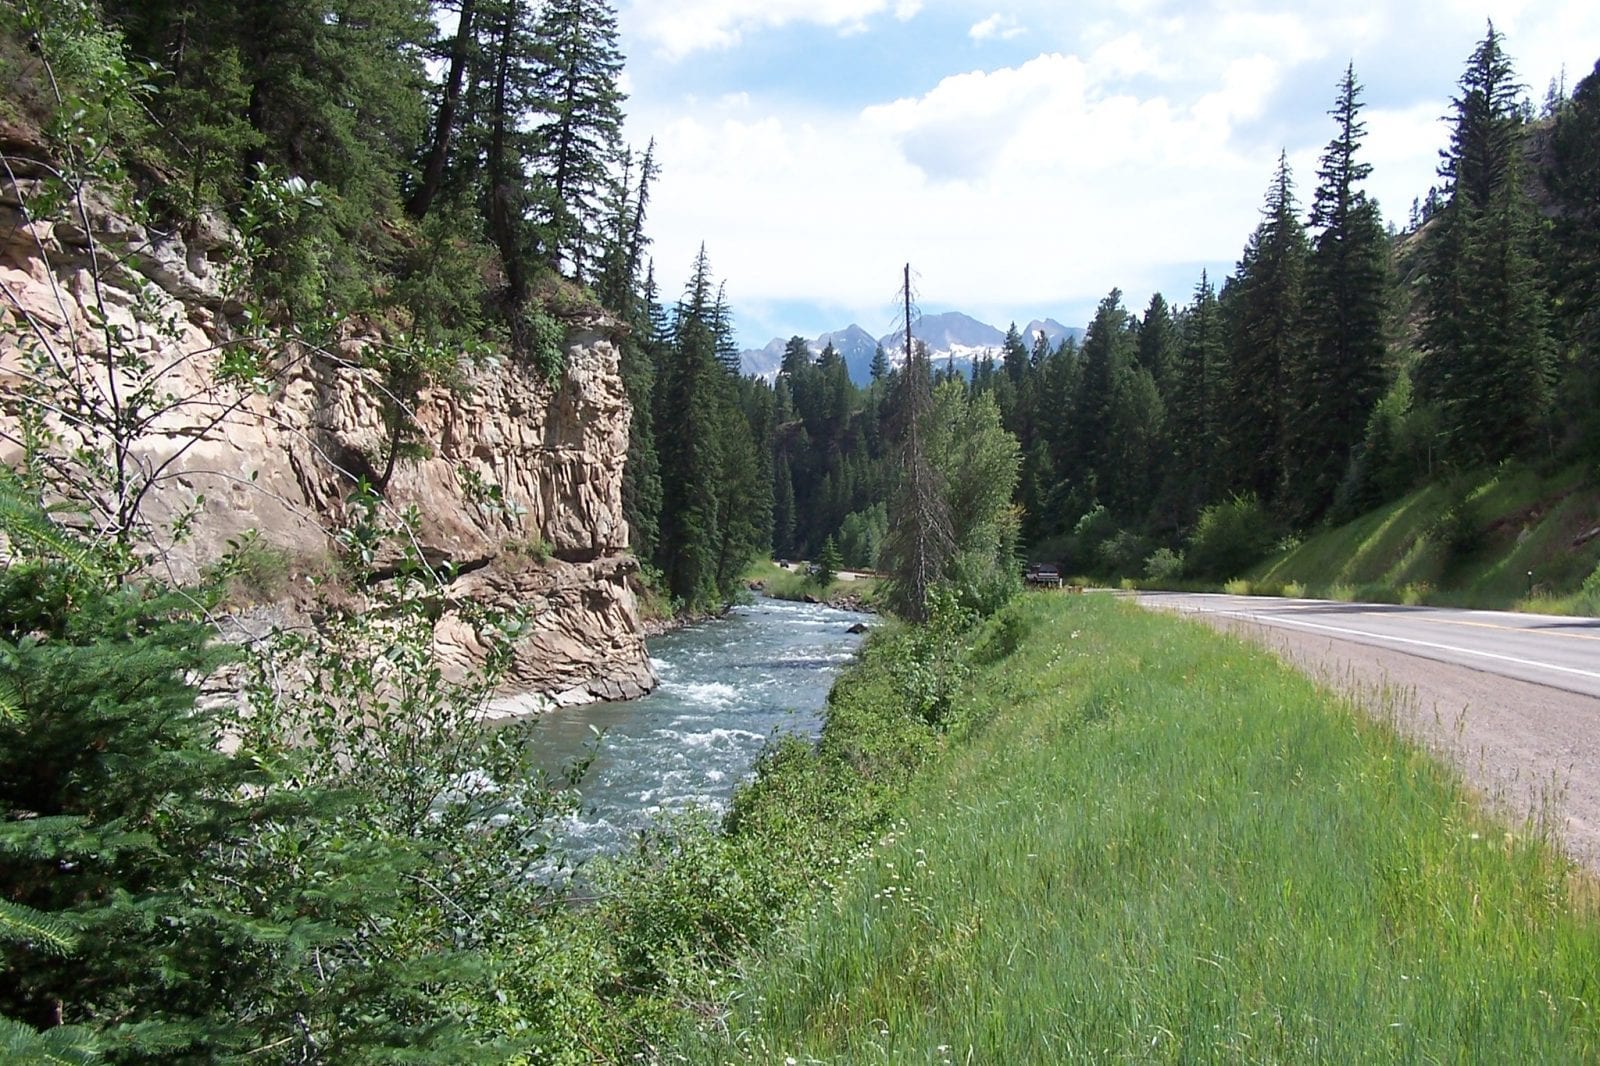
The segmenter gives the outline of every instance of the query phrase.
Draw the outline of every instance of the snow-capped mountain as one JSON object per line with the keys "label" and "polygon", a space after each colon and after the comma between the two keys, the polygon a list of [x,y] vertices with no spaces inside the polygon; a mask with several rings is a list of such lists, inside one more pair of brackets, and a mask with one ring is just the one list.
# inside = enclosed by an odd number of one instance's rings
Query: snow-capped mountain
{"label": "snow-capped mountain", "polygon": [[758,349],[748,349],[741,352],[741,367],[744,374],[760,377],[770,381],[775,379],[781,368],[783,355],[786,349],[786,340],[782,338],[773,338],[765,347]]}
{"label": "snow-capped mountain", "polygon": [[853,323],[844,329],[820,335],[811,345],[813,352],[818,355],[830,343],[841,356],[854,382],[864,384],[870,381],[870,367],[875,354],[878,342],[860,326]]}
{"label": "snow-capped mountain", "polygon": [[[948,312],[943,314],[923,315],[912,326],[913,338],[926,344],[933,359],[954,357],[958,362],[980,358],[986,352],[998,352],[1004,342],[1005,332],[959,312]],[[879,339],[893,362],[904,361],[904,335],[896,331]]]}
{"label": "snow-capped mountain", "polygon": [[[952,363],[961,371],[969,374],[973,364],[987,355],[999,360],[1006,332],[958,311],[921,316],[912,327],[913,338],[927,345],[931,362],[936,369]],[[893,366],[904,362],[904,333],[897,331],[876,339],[855,323],[843,329],[823,334],[808,343],[814,358],[831,342],[844,359],[853,381],[863,386],[870,381],[870,368],[877,346],[883,346]],[[743,371],[772,380],[778,374],[787,342],[785,338],[775,338],[763,348],[743,351]],[[1053,348],[1069,335],[1081,341],[1083,330],[1048,319],[1031,321],[1021,332],[1025,343],[1031,350],[1035,338],[1041,331]]]}
{"label": "snow-capped mountain", "polygon": [[1065,326],[1053,319],[1048,318],[1042,320],[1034,319],[1021,331],[1025,344],[1031,349],[1038,334],[1043,333],[1049,345],[1053,348],[1057,347],[1069,336],[1080,343],[1085,332],[1082,328]]}

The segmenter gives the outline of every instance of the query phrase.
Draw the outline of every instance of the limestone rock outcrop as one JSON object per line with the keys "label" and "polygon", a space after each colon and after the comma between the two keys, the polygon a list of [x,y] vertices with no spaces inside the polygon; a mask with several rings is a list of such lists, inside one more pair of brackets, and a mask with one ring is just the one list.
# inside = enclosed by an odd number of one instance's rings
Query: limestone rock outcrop
{"label": "limestone rock outcrop", "polygon": [[[142,369],[116,372],[118,380],[142,373],[177,402],[152,420],[128,459],[155,480],[143,507],[156,537],[192,507],[188,537],[163,547],[163,565],[184,579],[218,558],[232,538],[254,529],[290,575],[282,598],[294,605],[294,581],[326,564],[355,479],[381,470],[388,445],[378,376],[362,366],[362,351],[383,338],[352,332],[322,351],[289,344],[271,353],[276,367],[268,390],[242,394],[217,379],[228,350],[230,306],[222,287],[225,230],[212,224],[185,235],[157,232],[131,221],[108,199],[87,197],[76,224],[31,221],[25,209],[39,178],[16,170],[0,187],[0,420],[15,429],[30,361],[45,351],[84,365],[102,386],[113,379],[95,368],[108,329],[121,332],[121,348],[142,360]],[[630,575],[634,571],[620,496],[631,416],[610,321],[593,316],[570,322],[564,372],[550,384],[535,370],[506,361],[464,369],[464,388],[424,391],[414,412],[430,454],[398,463],[383,495],[390,506],[416,509],[419,546],[426,559],[453,567],[452,602],[528,607],[532,624],[518,646],[507,692],[541,694],[558,703],[636,697],[654,686]],[[437,623],[437,651],[449,668],[466,671],[484,651],[460,614],[449,613]],[[5,434],[0,459],[16,460],[15,432]]]}

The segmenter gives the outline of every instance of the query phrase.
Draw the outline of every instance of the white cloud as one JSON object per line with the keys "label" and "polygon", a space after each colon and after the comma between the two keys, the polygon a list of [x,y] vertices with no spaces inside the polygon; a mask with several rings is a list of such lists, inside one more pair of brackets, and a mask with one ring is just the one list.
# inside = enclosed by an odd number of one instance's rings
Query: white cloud
{"label": "white cloud", "polygon": [[[1334,129],[1325,114],[1347,57],[1368,87],[1366,160],[1375,168],[1369,187],[1396,222],[1433,181],[1448,96],[1483,26],[1481,10],[1466,11],[1467,0],[1426,0],[1402,7],[1375,0],[1307,0],[1294,6],[1250,0],[1086,4],[1067,18],[1054,0],[1007,0],[1010,22],[989,7],[949,0],[973,39],[995,40],[1007,27],[1027,24],[1042,53],[1023,63],[958,72],[974,56],[963,40],[906,39],[926,52],[935,79],[903,80],[868,104],[845,109],[748,84],[695,87],[701,99],[633,100],[636,141],[654,133],[663,170],[652,196],[650,231],[664,292],[674,296],[702,239],[737,308],[778,309],[795,300],[839,309],[835,329],[853,317],[874,333],[889,326],[899,264],[915,264],[925,305],[1049,310],[1076,325],[1114,284],[1139,306],[1159,286],[1173,302],[1187,300],[1203,264],[1222,269],[1236,260],[1254,224],[1281,145],[1288,150],[1303,208],[1315,186],[1315,162]],[[1570,85],[1592,69],[1600,28],[1600,5],[1488,1],[1521,76],[1537,94],[1564,61]],[[767,4],[690,0],[680,17],[703,37],[804,23],[841,30],[875,18],[915,16],[919,0],[773,0]],[[772,333],[799,329],[773,312]]]}
{"label": "white cloud", "polygon": [[974,41],[981,42],[993,39],[1008,40],[1017,37],[1026,32],[1014,16],[1008,14],[994,13],[971,26],[968,34]]}
{"label": "white cloud", "polygon": [[[853,34],[867,29],[869,19],[890,9],[890,0],[633,0],[622,13],[623,22],[632,32],[645,39],[669,59],[680,59],[701,50],[728,49],[741,43],[747,33],[780,28],[793,23],[809,23]],[[920,8],[921,0],[898,0],[892,11],[902,21],[911,18]]]}

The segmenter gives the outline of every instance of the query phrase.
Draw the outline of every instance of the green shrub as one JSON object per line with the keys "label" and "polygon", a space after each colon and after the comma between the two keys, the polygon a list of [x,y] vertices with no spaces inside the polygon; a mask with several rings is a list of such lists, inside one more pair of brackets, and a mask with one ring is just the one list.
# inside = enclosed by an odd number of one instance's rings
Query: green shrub
{"label": "green shrub", "polygon": [[1164,583],[1174,582],[1181,577],[1184,567],[1184,555],[1164,547],[1156,550],[1145,561],[1145,575],[1151,582]]}
{"label": "green shrub", "polygon": [[1063,570],[1091,572],[1099,570],[1100,565],[1099,550],[1101,545],[1119,532],[1115,520],[1105,507],[1097,504],[1078,519],[1071,534],[1063,543],[1060,564]]}
{"label": "green shrub", "polygon": [[1238,496],[1204,509],[1190,538],[1185,556],[1185,570],[1198,577],[1220,579],[1237,576],[1268,554],[1279,539],[1280,532],[1274,519],[1254,495]]}
{"label": "green shrub", "polygon": [[1135,573],[1148,552],[1148,541],[1132,531],[1118,530],[1097,545],[1096,554],[1101,570],[1108,575],[1121,575]]}

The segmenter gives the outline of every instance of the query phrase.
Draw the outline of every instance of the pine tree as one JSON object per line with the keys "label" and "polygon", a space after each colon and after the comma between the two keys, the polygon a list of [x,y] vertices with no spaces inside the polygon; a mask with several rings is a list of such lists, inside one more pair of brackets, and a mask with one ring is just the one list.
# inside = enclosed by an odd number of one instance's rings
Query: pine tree
{"label": "pine tree", "polygon": [[1286,378],[1302,344],[1302,303],[1307,246],[1304,232],[1296,215],[1291,177],[1285,153],[1281,155],[1262,213],[1263,218],[1248,243],[1228,294],[1227,405],[1226,441],[1230,488],[1269,501],[1277,493],[1284,470]]}
{"label": "pine tree", "polygon": [[584,278],[603,243],[599,228],[601,198],[620,147],[623,94],[618,86],[623,65],[614,10],[608,0],[546,0],[534,32],[535,48],[543,64],[537,90],[538,106],[546,118],[538,125],[534,166],[548,183],[550,216],[545,220],[547,253],[553,262],[570,261],[573,275]]}
{"label": "pine tree", "polygon": [[1543,437],[1550,398],[1551,355],[1547,306],[1534,253],[1535,220],[1523,182],[1521,88],[1492,23],[1458,85],[1450,143],[1439,172],[1449,182],[1449,197],[1429,237],[1424,292],[1423,358],[1415,383],[1422,398],[1437,405],[1453,459],[1466,464],[1493,461],[1530,448]]}
{"label": "pine tree", "polygon": [[875,349],[874,355],[870,367],[870,375],[873,383],[882,382],[890,374],[890,366],[887,355],[882,345],[878,344]]}
{"label": "pine tree", "polygon": [[1153,294],[1139,325],[1136,352],[1136,360],[1151,376],[1165,395],[1169,370],[1177,340],[1177,330],[1169,308],[1162,294],[1158,292]]}
{"label": "pine tree", "polygon": [[1214,288],[1203,271],[1192,303],[1185,311],[1181,325],[1181,339],[1177,349],[1168,414],[1169,435],[1174,453],[1171,465],[1171,485],[1163,493],[1178,528],[1185,528],[1196,519],[1201,508],[1215,497],[1216,485],[1214,470],[1220,414],[1217,405],[1223,355],[1223,337],[1220,311]]}
{"label": "pine tree", "polygon": [[833,536],[829,535],[825,539],[817,559],[816,568],[813,578],[818,586],[825,587],[831,583],[843,567],[843,560]]}
{"label": "pine tree", "polygon": [[447,72],[432,122],[432,134],[422,161],[420,178],[407,201],[407,210],[419,219],[427,214],[440,190],[457,133],[458,115],[461,104],[468,66],[477,49],[474,20],[477,10],[477,0],[461,0],[457,13],[456,29],[451,39]]}
{"label": "pine tree", "polygon": [[1547,182],[1558,205],[1553,230],[1555,248],[1553,290],[1567,355],[1562,398],[1568,424],[1577,426],[1590,453],[1600,452],[1600,203],[1594,193],[1600,186],[1600,61],[1593,71],[1579,82],[1568,100],[1558,108],[1551,138],[1551,159]]}
{"label": "pine tree", "polygon": [[665,575],[671,594],[689,610],[707,609],[731,600],[741,573],[758,551],[770,549],[773,528],[774,474],[764,453],[770,454],[774,398],[763,384],[745,404],[739,379],[731,373],[721,358],[731,346],[731,323],[722,295],[713,296],[709,263],[702,247],[685,293],[674,311],[671,343],[663,354],[655,422],[662,437],[658,449],[662,487],[660,533],[655,560]]}
{"label": "pine tree", "polygon": [[1096,494],[1118,473],[1111,462],[1111,414],[1116,377],[1131,359],[1133,343],[1129,316],[1121,301],[1121,290],[1113,289],[1100,303],[1086,334],[1081,354],[1082,367],[1074,407],[1076,412],[1073,449],[1076,469],[1057,469],[1059,473]]}
{"label": "pine tree", "polygon": [[1020,387],[1027,369],[1029,360],[1029,352],[1014,321],[1009,326],[1002,345],[1003,365],[1007,376],[1013,385]]}
{"label": "pine tree", "polygon": [[1372,411],[1386,388],[1385,297],[1389,281],[1388,246],[1377,207],[1360,186],[1371,173],[1370,165],[1356,161],[1366,125],[1359,119],[1361,87],[1351,66],[1347,67],[1332,115],[1339,132],[1324,150],[1310,222],[1316,234],[1307,268],[1305,292],[1306,343],[1289,372],[1291,419],[1285,488],[1288,510],[1303,523],[1320,517],[1328,507],[1354,453],[1363,440]]}

